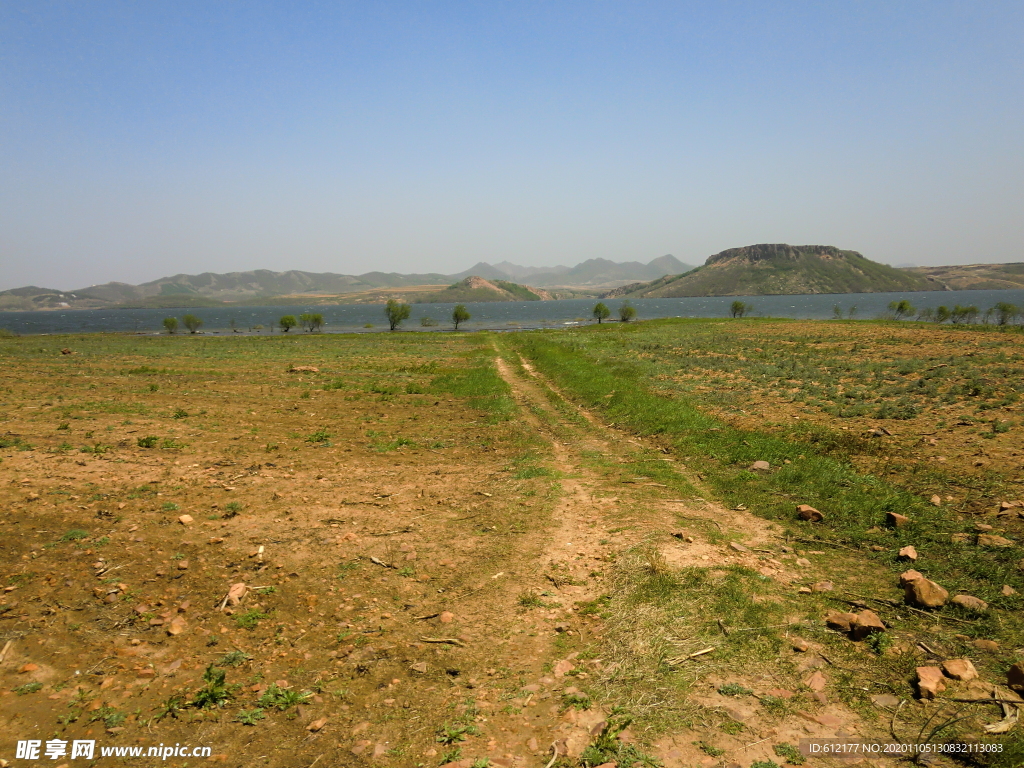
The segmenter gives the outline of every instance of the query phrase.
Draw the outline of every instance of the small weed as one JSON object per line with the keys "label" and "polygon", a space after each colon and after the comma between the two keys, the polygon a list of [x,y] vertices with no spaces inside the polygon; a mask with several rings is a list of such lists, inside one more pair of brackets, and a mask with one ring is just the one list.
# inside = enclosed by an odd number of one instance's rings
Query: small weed
{"label": "small weed", "polygon": [[250,660],[252,656],[240,650],[234,650],[224,655],[217,664],[224,666],[237,667]]}
{"label": "small weed", "polygon": [[70,426],[69,422],[63,422],[58,425],[56,429],[60,431],[63,431],[70,430]]}
{"label": "small weed", "polygon": [[446,724],[439,728],[436,735],[436,741],[444,745],[451,745],[465,740],[471,735],[475,735],[480,731],[477,727],[473,725],[456,724]]}
{"label": "small weed", "polygon": [[243,505],[235,500],[225,505],[225,512],[223,516],[226,520],[234,517],[242,511]]}
{"label": "small weed", "polygon": [[204,673],[203,679],[207,684],[196,693],[190,705],[199,708],[222,707],[233,695],[226,685],[226,671],[211,664]]}
{"label": "small weed", "polygon": [[120,712],[112,707],[104,706],[91,713],[89,720],[90,723],[102,720],[108,729],[118,727],[124,723],[127,717],[125,713]]}
{"label": "small weed", "polygon": [[573,694],[565,694],[562,698],[562,705],[566,708],[574,708],[580,710],[588,710],[591,706],[591,699],[585,694],[575,693]]}
{"label": "small weed", "polygon": [[70,529],[61,536],[60,541],[63,542],[68,542],[75,541],[87,538],[89,534],[88,531],[80,529]]}
{"label": "small weed", "polygon": [[43,688],[43,684],[38,682],[31,682],[33,683],[28,683],[13,689],[14,693],[20,696],[37,692]]}
{"label": "small weed", "polygon": [[807,761],[804,755],[795,747],[788,743],[781,743],[772,747],[776,755],[784,759],[789,763],[795,765],[801,765]]}
{"label": "small weed", "polygon": [[188,412],[183,409],[179,407],[174,412],[171,416],[175,419],[181,419],[188,418],[189,416]]}
{"label": "small weed", "polygon": [[276,707],[278,710],[283,711],[297,705],[305,703],[313,694],[309,692],[300,692],[282,689],[278,687],[276,683],[271,685],[259,700],[258,705],[263,708],[267,708]]}
{"label": "small weed", "polygon": [[171,511],[178,511],[180,508],[178,504],[174,502],[168,501],[169,502],[164,502],[161,508],[163,512],[164,511],[170,512]]}
{"label": "small weed", "polygon": [[236,714],[235,721],[245,725],[254,726],[257,722],[266,718],[265,712],[261,709],[257,707],[250,710],[241,710]]}
{"label": "small weed", "polygon": [[404,577],[411,577],[415,576],[415,569],[410,566],[406,566],[398,570],[398,575]]}
{"label": "small weed", "polygon": [[446,750],[442,753],[439,765],[444,765],[462,760],[462,751],[460,746],[452,749]]}
{"label": "small weed", "polygon": [[180,695],[173,695],[166,700],[160,705],[160,709],[154,719],[158,721],[168,716],[172,717],[172,719],[177,719],[179,712],[183,711],[187,706],[184,698]]}
{"label": "small weed", "polygon": [[726,750],[714,746],[703,741],[692,742],[706,754],[712,757],[718,757],[724,755]]}
{"label": "small weed", "polygon": [[524,591],[518,597],[518,601],[519,605],[525,608],[544,607],[545,604],[537,593],[530,591]]}
{"label": "small weed", "polygon": [[873,650],[878,655],[882,655],[886,650],[892,646],[893,642],[892,636],[886,632],[880,632],[869,635],[865,640],[865,644]]}
{"label": "small weed", "polygon": [[770,760],[765,761],[756,761],[751,764],[750,768],[782,768],[778,764]]}
{"label": "small weed", "polygon": [[156,436],[147,436],[136,439],[137,445],[138,447],[147,449],[156,447],[159,442],[159,438]]}

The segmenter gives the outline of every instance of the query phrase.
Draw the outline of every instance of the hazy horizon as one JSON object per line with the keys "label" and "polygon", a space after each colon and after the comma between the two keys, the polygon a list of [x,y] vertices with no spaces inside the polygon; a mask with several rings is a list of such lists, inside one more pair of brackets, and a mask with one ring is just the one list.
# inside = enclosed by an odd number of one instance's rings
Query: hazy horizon
{"label": "hazy horizon", "polygon": [[766,242],[835,245],[883,263],[927,266],[1024,261],[1024,153],[1021,148],[1024,7],[1017,3],[675,3],[335,4],[137,4],[111,1],[86,4],[9,2],[0,6],[0,290],[32,284],[67,290],[113,281],[136,284],[178,273],[247,271],[458,273],[478,262],[573,266],[589,258],[647,262],[667,253],[693,266],[727,248]]}

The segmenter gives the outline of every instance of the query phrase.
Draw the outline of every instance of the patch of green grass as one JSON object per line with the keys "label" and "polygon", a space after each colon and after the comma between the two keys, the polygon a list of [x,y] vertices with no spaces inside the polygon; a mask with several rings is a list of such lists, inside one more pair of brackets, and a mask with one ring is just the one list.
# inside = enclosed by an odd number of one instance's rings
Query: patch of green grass
{"label": "patch of green grass", "polygon": [[446,723],[440,727],[436,733],[435,740],[439,743],[446,745],[451,745],[466,740],[469,736],[479,734],[479,730],[475,725],[458,723]]}
{"label": "patch of green grass", "polygon": [[256,609],[251,609],[239,615],[235,616],[235,622],[238,627],[251,630],[258,626],[259,621],[268,618],[269,614],[263,613]]}
{"label": "patch of green grass", "polygon": [[138,447],[147,449],[156,447],[158,445],[160,438],[156,436],[147,436],[136,439],[137,445]]}
{"label": "patch of green grass", "polygon": [[89,535],[88,531],[81,529],[70,529],[63,534],[60,538],[60,542],[69,542],[76,541],[87,538]]}
{"label": "patch of green grass", "polygon": [[276,708],[281,711],[288,709],[293,706],[305,703],[313,694],[307,691],[301,692],[279,688],[276,683],[271,685],[258,701],[259,706],[263,708]]}
{"label": "patch of green grass", "polygon": [[35,693],[42,689],[43,684],[38,682],[32,682],[17,687],[13,689],[14,693],[20,696]]}
{"label": "patch of green grass", "polygon": [[739,696],[751,695],[752,691],[736,683],[728,683],[721,686],[717,689],[720,694],[734,697]]}

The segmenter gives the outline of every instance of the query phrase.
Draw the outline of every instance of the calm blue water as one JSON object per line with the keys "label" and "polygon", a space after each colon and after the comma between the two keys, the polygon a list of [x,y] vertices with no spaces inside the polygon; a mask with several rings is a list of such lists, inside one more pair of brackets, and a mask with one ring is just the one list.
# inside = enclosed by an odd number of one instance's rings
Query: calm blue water
{"label": "calm blue water", "polygon": [[[80,310],[20,312],[0,312],[0,327],[19,334],[119,332],[161,333],[163,318],[191,313],[204,320],[203,333],[229,333],[232,319],[240,331],[267,334],[280,316],[314,311],[324,315],[326,332],[369,332],[389,330],[382,305],[353,305],[169,309]],[[982,312],[1002,300],[1024,307],[1024,290],[988,290],[858,294],[650,299],[632,300],[638,319],[673,317],[728,317],[730,304],[737,298],[753,306],[753,315],[807,319],[831,319],[834,305],[839,305],[845,317],[851,307],[856,307],[856,318],[869,319],[882,315],[891,301],[907,299],[917,308],[960,305],[976,305]],[[591,311],[597,299],[577,299],[546,302],[503,302],[467,304],[472,319],[461,327],[467,330],[508,330],[558,327],[591,321]],[[414,304],[411,318],[402,325],[403,330],[416,331],[443,330],[448,327],[453,304]],[[420,317],[434,318],[440,324],[433,328],[420,326]],[[622,300],[604,300],[615,315]],[[263,330],[249,330],[256,325],[264,326]]]}

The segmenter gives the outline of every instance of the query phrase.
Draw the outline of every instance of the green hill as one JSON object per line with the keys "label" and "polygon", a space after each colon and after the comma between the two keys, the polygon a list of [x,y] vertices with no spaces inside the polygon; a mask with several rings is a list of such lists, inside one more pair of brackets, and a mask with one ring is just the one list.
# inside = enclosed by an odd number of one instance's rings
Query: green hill
{"label": "green hill", "polygon": [[942,290],[942,285],[924,276],[871,261],[858,252],[818,245],[792,246],[784,244],[758,244],[724,251],[708,258],[704,265],[681,275],[663,277],[650,283],[633,284],[608,292],[607,297],[622,296],[640,298],[799,294],[828,294]]}
{"label": "green hill", "polygon": [[460,303],[510,301],[529,301],[550,300],[551,296],[545,291],[502,280],[486,280],[477,276],[469,276],[463,280],[439,291],[411,295],[407,297],[407,301],[422,303]]}

